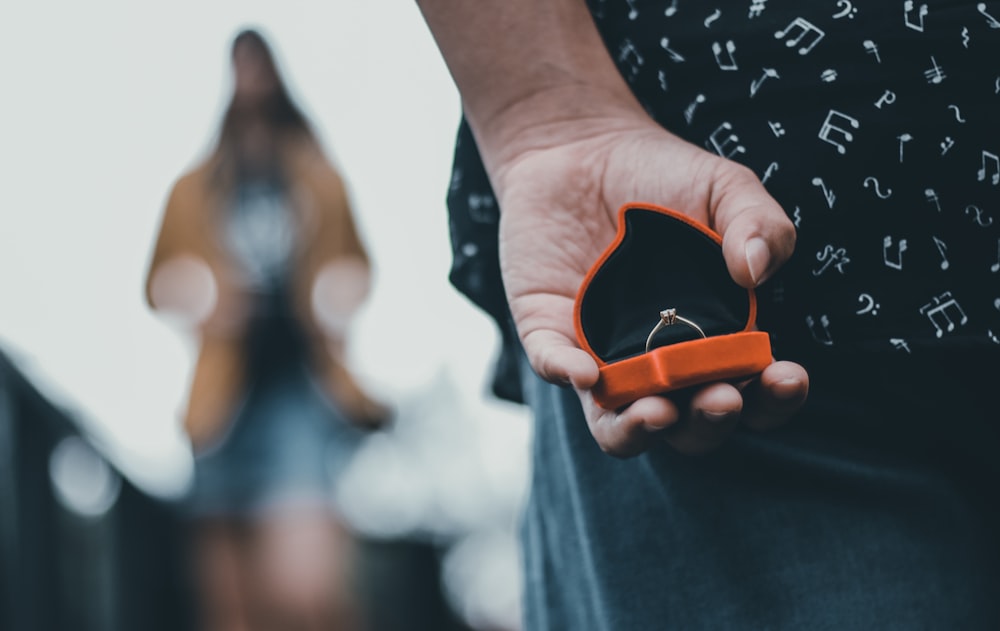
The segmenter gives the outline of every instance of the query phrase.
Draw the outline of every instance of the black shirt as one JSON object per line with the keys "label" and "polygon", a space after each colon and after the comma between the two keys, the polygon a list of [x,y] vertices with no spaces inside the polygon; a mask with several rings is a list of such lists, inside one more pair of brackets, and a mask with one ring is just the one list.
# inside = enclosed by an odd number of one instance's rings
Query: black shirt
{"label": "black shirt", "polygon": [[[775,0],[706,3],[591,0],[589,6],[611,56],[646,110],[667,129],[693,143],[750,167],[789,214],[799,232],[795,255],[778,274],[758,290],[760,327],[771,334],[777,355],[844,350],[913,354],[932,349],[1000,346],[1000,2],[840,2],[821,5]],[[498,208],[469,129],[460,125],[448,202],[454,256],[450,278],[454,285],[497,320],[504,342],[493,390],[503,398],[519,399],[511,356],[518,346],[506,309],[497,259]],[[670,200],[620,200],[665,203]]]}

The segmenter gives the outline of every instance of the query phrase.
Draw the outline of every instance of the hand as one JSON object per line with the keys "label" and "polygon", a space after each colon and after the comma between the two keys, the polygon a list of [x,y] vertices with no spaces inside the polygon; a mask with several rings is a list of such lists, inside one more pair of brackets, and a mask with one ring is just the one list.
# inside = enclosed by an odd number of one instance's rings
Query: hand
{"label": "hand", "polygon": [[501,270],[512,314],[532,367],[544,380],[572,386],[579,395],[591,433],[604,451],[622,458],[638,454],[661,438],[683,453],[702,453],[717,447],[739,423],[761,431],[786,422],[806,399],[809,377],[800,365],[777,360],[755,378],[742,384],[716,383],[705,385],[683,400],[669,396],[643,397],[620,411],[604,410],[594,403],[590,390],[598,380],[598,363],[575,342],[573,307],[576,293],[586,273],[615,236],[617,211],[623,203],[634,201],[654,203],[686,213],[722,235],[724,257],[733,279],[743,287],[755,287],[767,279],[793,253],[795,228],[750,169],[710,153],[667,132],[640,112],[612,110],[608,115],[553,122],[525,131],[526,143],[510,142],[492,166],[492,179],[501,210],[500,247]]}
{"label": "hand", "polygon": [[204,259],[193,255],[183,254],[164,260],[151,271],[148,290],[148,299],[151,307],[185,330],[197,330],[203,333],[210,332],[216,336],[234,337],[241,333],[246,323],[248,308],[245,295],[230,283],[219,283],[218,274]]}

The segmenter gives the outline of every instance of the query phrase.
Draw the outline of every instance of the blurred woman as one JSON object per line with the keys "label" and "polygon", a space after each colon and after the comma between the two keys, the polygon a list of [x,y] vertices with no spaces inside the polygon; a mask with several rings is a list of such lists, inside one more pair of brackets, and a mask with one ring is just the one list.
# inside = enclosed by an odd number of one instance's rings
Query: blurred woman
{"label": "blurred woman", "polygon": [[153,309],[183,317],[197,334],[198,352],[183,423],[195,453],[195,481],[186,505],[195,525],[195,564],[205,629],[360,629],[350,582],[351,536],[332,505],[334,478],[365,430],[384,424],[389,410],[362,390],[346,364],[345,337],[351,316],[366,296],[369,284],[369,260],[354,223],[345,184],[325,155],[305,116],[289,96],[267,42],[257,31],[245,30],[232,43],[233,90],[214,149],[207,158],[176,181],[167,202],[147,278],[147,300]]}

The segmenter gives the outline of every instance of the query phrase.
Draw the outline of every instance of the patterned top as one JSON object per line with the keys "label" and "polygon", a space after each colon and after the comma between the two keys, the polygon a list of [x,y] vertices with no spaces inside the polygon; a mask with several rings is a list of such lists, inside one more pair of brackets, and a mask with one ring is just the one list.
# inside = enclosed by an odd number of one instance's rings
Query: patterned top
{"label": "patterned top", "polygon": [[308,363],[308,342],[293,309],[291,291],[293,264],[298,242],[297,227],[286,189],[277,177],[242,179],[236,187],[226,215],[222,238],[228,250],[239,267],[240,281],[252,300],[247,335],[246,359],[250,381],[283,379]]}
{"label": "patterned top", "polygon": [[223,241],[239,266],[243,276],[242,281],[256,292],[272,292],[288,279],[296,242],[296,227],[292,212],[287,202],[287,193],[278,183],[267,178],[243,181],[237,186],[225,217],[226,223],[223,233]]}
{"label": "patterned top", "polygon": [[[773,279],[759,289],[759,325],[771,334],[776,348],[854,350],[915,354],[926,348],[1000,347],[1000,2],[842,0],[818,3],[771,0],[724,0],[712,3],[677,0],[589,0],[589,6],[610,53],[645,109],[664,127],[691,142],[751,168],[788,213],[798,230],[796,254]],[[496,259],[496,234],[498,211],[467,126],[461,125],[448,201],[454,249],[452,283],[492,314],[510,336]]]}

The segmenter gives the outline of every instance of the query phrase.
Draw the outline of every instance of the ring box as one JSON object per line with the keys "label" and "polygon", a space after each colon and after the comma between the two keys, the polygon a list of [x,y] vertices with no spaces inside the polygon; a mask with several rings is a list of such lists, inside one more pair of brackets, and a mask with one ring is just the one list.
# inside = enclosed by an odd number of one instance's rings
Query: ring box
{"label": "ring box", "polygon": [[[606,409],[618,409],[642,397],[665,393],[715,381],[737,381],[757,375],[773,361],[769,334],[755,330],[756,298],[753,290],[740,287],[730,276],[722,254],[721,236],[692,218],[671,209],[643,203],[630,203],[619,208],[617,236],[588,272],[576,296],[574,315],[578,344],[598,361],[600,377],[592,392],[596,403]],[[659,330],[651,340],[650,350],[646,352],[646,341],[665,309],[675,309],[680,321]],[[704,339],[696,328],[682,322],[683,318],[697,324],[705,333]]]}

